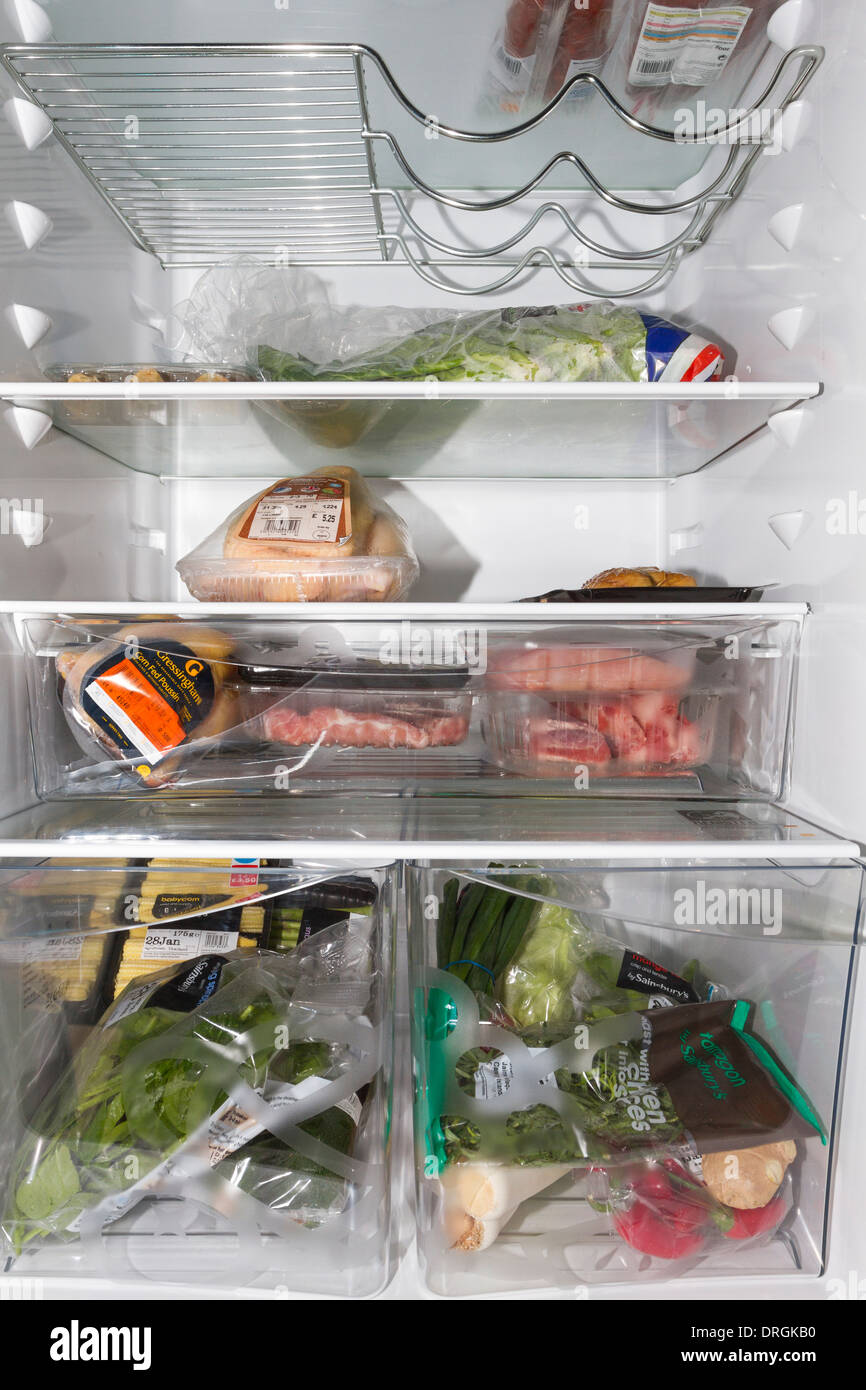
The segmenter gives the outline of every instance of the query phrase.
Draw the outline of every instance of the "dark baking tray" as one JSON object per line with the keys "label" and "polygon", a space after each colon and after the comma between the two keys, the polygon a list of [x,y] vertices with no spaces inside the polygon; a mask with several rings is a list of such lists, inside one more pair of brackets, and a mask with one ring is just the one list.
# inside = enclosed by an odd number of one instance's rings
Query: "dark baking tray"
{"label": "dark baking tray", "polygon": [[545,603],[585,603],[590,604],[623,603],[741,603],[760,600],[764,592],[762,588],[739,587],[697,587],[631,587],[596,589],[552,590],[544,594],[518,600],[522,602]]}

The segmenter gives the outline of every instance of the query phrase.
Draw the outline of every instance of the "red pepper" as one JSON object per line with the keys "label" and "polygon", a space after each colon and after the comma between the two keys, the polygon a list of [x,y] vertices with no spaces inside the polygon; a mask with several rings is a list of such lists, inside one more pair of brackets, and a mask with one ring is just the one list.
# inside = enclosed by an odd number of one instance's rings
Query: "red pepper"
{"label": "red pepper", "polygon": [[785,1200],[781,1195],[777,1195],[765,1206],[754,1209],[730,1209],[733,1217],[733,1225],[724,1233],[727,1239],[747,1239],[774,1229],[780,1222],[785,1214],[786,1206]]}

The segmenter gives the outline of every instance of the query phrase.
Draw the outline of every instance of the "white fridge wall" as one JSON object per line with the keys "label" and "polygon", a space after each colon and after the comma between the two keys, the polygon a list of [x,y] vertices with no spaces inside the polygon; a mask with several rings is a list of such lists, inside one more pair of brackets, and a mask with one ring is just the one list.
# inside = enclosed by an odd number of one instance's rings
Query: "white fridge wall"
{"label": "white fridge wall", "polygon": [[[828,48],[827,64],[814,84],[811,128],[792,160],[767,158],[746,199],[726,216],[717,242],[700,256],[707,271],[700,283],[709,309],[726,323],[724,303],[716,302],[716,279],[709,269],[720,257],[743,266],[752,308],[740,317],[741,331],[756,339],[756,350],[777,357],[783,351],[764,327],[770,314],[786,313],[788,326],[804,334],[794,352],[809,352],[815,375],[825,383],[823,398],[803,406],[789,434],[763,435],[699,475],[675,480],[667,494],[670,562],[712,572],[752,573],[757,580],[776,579],[779,599],[808,599],[815,612],[805,631],[791,797],[793,808],[829,827],[866,840],[866,747],[862,735],[862,692],[866,672],[866,488],[860,487],[866,355],[860,308],[866,265],[863,220],[866,209],[866,165],[854,152],[849,132],[850,114],[866,80],[866,13],[861,5],[818,6],[819,38]],[[786,208],[795,232],[790,252],[780,247],[766,228]]]}

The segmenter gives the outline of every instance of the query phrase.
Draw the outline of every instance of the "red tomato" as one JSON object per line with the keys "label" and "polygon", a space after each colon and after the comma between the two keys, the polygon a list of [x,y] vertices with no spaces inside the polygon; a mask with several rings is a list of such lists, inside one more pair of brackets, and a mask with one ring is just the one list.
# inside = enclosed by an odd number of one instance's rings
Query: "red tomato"
{"label": "red tomato", "polygon": [[617,1231],[629,1245],[645,1254],[661,1259],[678,1259],[697,1254],[705,1244],[703,1234],[694,1230],[678,1230],[662,1216],[658,1215],[642,1202],[638,1201],[629,1211],[617,1214],[614,1218]]}
{"label": "red tomato", "polygon": [[778,1195],[763,1207],[749,1210],[729,1208],[734,1219],[733,1224],[724,1234],[728,1239],[747,1239],[771,1230],[781,1221],[785,1213],[786,1205],[783,1197]]}

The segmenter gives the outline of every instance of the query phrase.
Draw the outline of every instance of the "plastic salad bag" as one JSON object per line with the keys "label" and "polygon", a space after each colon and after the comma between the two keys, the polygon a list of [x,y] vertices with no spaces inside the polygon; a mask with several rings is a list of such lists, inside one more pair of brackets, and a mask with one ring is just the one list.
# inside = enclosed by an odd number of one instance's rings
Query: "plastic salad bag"
{"label": "plastic salad bag", "polygon": [[361,1125],[365,1094],[379,1067],[378,1031],[367,1016],[372,967],[370,922],[355,918],[318,933],[288,956],[251,950],[205,955],[137,979],[123,991],[32,1119],[18,1152],[6,1198],[3,1232],[7,1250],[16,1256],[33,1242],[86,1240],[127,1215],[145,1198],[186,1195],[189,1185],[207,1181],[215,1206],[243,1221],[244,1198],[253,1198],[262,1228],[281,1217],[308,1227],[331,1222],[359,1197],[359,1186],[343,1175]]}
{"label": "plastic salad bag", "polygon": [[[756,1238],[778,1227],[790,1204],[776,1199],[799,1144],[816,1133],[826,1143],[820,1119],[788,1070],[753,1029],[754,1007],[747,999],[728,999],[696,961],[665,963],[651,960],[586,925],[577,912],[539,898],[554,887],[543,875],[529,872],[511,878],[516,893],[481,882],[446,881],[437,917],[437,970],[430,972],[425,1034],[428,1080],[422,1121],[428,1160],[440,1178],[447,1236],[456,1249],[471,1252],[489,1247],[521,1202],[564,1178],[590,1177],[590,1198],[609,1213],[616,1234],[639,1250],[673,1210],[695,1240],[645,1252],[676,1259],[705,1250],[710,1238]],[[764,1164],[763,1181],[739,1186],[729,1176]],[[763,1215],[737,1216],[740,1210],[767,1208]]]}
{"label": "plastic salad bag", "polygon": [[[194,355],[261,370],[269,379],[291,382],[575,382],[702,381],[720,376],[724,361],[720,346],[655,316],[602,300],[583,304],[497,308],[475,311],[332,305],[323,284],[307,272],[243,259],[211,268],[196,282],[189,300],[174,311],[183,333],[179,343]],[[269,401],[266,408],[322,443],[336,448],[356,442],[383,415],[387,401]]]}

